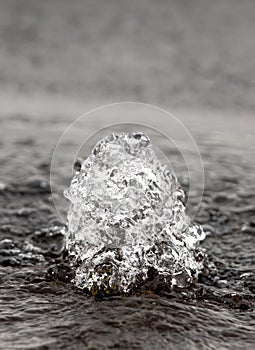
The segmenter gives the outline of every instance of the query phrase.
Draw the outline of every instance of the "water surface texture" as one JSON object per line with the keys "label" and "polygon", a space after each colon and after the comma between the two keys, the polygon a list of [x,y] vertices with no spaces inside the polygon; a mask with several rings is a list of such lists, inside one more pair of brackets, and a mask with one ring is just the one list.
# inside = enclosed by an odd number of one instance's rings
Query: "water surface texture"
{"label": "water surface texture", "polygon": [[[42,349],[174,349],[253,350],[255,342],[255,300],[255,253],[254,110],[254,80],[255,69],[254,24],[255,2],[251,0],[133,1],[100,1],[75,1],[2,0],[0,4],[0,36],[1,44],[0,73],[1,101],[0,118],[0,348],[5,350]],[[152,280],[130,297],[117,296],[107,299],[88,297],[70,282],[73,277],[63,250],[62,223],[58,217],[52,202],[49,183],[50,160],[56,142],[69,123],[93,106],[124,100],[144,101],[166,107],[186,124],[199,146],[205,165],[206,184],[202,204],[195,221],[202,225],[207,236],[201,245],[208,253],[206,268],[195,285],[183,291],[163,288],[159,280]],[[188,185],[177,155],[171,154],[178,178],[185,191]],[[58,181],[62,182],[65,171],[60,164]],[[162,141],[162,151],[171,152]]]}
{"label": "water surface texture", "polygon": [[[201,246],[207,249],[208,257],[207,273],[201,276],[197,284],[183,293],[162,288],[159,281],[147,284],[144,289],[129,297],[113,297],[109,300],[95,300],[76,289],[70,281],[73,277],[62,251],[62,224],[59,220],[52,204],[48,179],[49,167],[48,153],[51,145],[42,147],[48,136],[48,129],[58,135],[58,129],[50,120],[44,123],[39,136],[34,134],[39,121],[30,121],[31,134],[21,137],[20,132],[20,122],[14,118],[10,129],[10,122],[1,120],[1,130],[5,131],[2,138],[4,153],[1,157],[1,177],[6,181],[1,183],[0,197],[1,203],[1,235],[0,248],[1,308],[0,339],[2,349],[84,349],[126,348],[139,349],[198,349],[202,348],[217,349],[253,349],[255,319],[253,310],[255,289],[254,270],[254,249],[255,221],[253,165],[250,161],[251,151],[240,138],[238,145],[207,133],[206,139],[199,144],[206,163],[206,186],[202,205],[196,219],[202,225],[207,235]],[[250,126],[253,122],[247,118]],[[10,176],[4,175],[5,170]]]}

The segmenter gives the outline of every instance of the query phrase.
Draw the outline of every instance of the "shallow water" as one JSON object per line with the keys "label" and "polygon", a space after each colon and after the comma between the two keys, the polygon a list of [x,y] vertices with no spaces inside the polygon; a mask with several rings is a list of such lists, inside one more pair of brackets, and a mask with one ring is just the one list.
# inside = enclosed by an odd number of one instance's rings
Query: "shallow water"
{"label": "shallow water", "polygon": [[[0,348],[5,350],[20,349],[181,349],[255,349],[255,335],[254,297],[255,289],[255,233],[254,134],[255,126],[254,111],[254,24],[255,2],[251,0],[192,1],[158,1],[146,0],[119,2],[115,0],[103,1],[88,1],[78,0],[44,1],[0,0],[1,65],[0,70],[0,270]],[[182,293],[164,290],[157,281],[153,281],[135,295],[104,300],[89,298],[70,283],[71,273],[62,254],[62,225],[53,206],[49,185],[49,170],[51,155],[57,140],[72,118],[102,104],[124,100],[131,101],[144,101],[161,106],[170,106],[169,110],[183,120],[198,142],[206,168],[206,188],[197,221],[201,223],[208,235],[203,244],[208,253],[208,273],[201,277],[194,287]],[[171,152],[178,179],[187,187],[183,165],[177,156]],[[58,182],[66,188],[66,168],[60,166]],[[189,109],[175,112],[172,107]],[[56,195],[55,199],[61,208],[62,203]]]}
{"label": "shallow water", "polygon": [[[223,131],[228,129],[228,120],[224,120],[222,132],[209,132],[208,126],[202,125],[195,133],[206,167],[206,187],[201,208],[196,219],[208,234],[202,245],[208,252],[207,269],[194,287],[184,291],[174,291],[163,289],[159,281],[151,281],[134,295],[107,299],[88,297],[70,283],[72,273],[63,254],[61,229],[63,225],[58,218],[52,203],[49,184],[49,168],[51,151],[64,126],[59,122],[45,119],[42,123],[37,118],[24,120],[17,115],[9,119],[1,119],[1,152],[0,218],[1,230],[0,253],[1,304],[0,327],[0,348],[5,349],[125,349],[253,349],[255,341],[254,329],[255,325],[254,307],[255,279],[255,244],[254,166],[251,159],[254,149],[250,148],[252,132],[248,131],[254,123],[247,119],[246,137],[239,137],[243,131],[233,119],[231,135]],[[180,167],[178,176],[185,188],[186,184]],[[173,154],[173,160],[178,164],[178,157]]]}

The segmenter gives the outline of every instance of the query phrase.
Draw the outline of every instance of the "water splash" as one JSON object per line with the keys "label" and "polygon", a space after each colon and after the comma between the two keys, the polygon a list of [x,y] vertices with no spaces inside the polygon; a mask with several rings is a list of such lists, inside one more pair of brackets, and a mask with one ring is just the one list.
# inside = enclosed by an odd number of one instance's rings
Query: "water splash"
{"label": "water splash", "polygon": [[173,172],[157,158],[149,139],[144,133],[121,133],[111,135],[98,142],[89,156],[76,171],[72,180],[70,188],[65,191],[65,195],[71,202],[67,218],[68,228],[66,234],[66,245],[72,263],[76,270],[74,282],[78,287],[87,289],[93,294],[99,291],[106,293],[123,292],[129,292],[148,279],[152,270],[163,278],[168,284],[184,288],[190,285],[197,277],[203,266],[203,251],[199,246],[199,241],[204,240],[204,233],[199,225],[194,224],[185,213],[184,200],[184,194]]}

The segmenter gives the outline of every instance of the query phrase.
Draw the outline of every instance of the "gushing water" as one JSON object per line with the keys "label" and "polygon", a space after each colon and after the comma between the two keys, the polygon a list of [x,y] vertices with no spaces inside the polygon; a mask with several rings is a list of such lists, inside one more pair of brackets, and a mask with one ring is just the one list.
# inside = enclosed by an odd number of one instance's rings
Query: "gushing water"
{"label": "gushing water", "polygon": [[185,213],[184,200],[184,194],[173,172],[157,158],[150,140],[144,133],[128,133],[112,134],[98,142],[94,148],[91,155],[83,162],[81,169],[76,171],[72,180],[70,188],[65,191],[65,195],[71,202],[67,218],[68,228],[66,232],[66,246],[69,252],[71,263],[76,268],[74,282],[76,286],[94,293],[99,291],[110,294],[116,292],[129,292],[147,280],[152,270],[154,274],[160,275],[165,282],[183,288],[189,286],[197,277],[203,266],[204,251],[199,247],[199,242],[204,239],[204,233],[199,225],[194,224]]}

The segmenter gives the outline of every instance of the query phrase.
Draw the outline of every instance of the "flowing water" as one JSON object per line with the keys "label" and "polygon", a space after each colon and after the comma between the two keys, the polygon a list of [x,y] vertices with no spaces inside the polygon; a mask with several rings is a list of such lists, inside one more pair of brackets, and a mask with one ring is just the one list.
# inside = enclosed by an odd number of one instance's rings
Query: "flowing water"
{"label": "flowing water", "polygon": [[[254,109],[254,87],[255,67],[254,24],[255,0],[157,0],[102,1],[66,0],[37,1],[33,0],[0,0],[0,86],[1,90],[0,133],[0,348],[4,350],[42,349],[145,349],[188,350],[192,349],[233,350],[253,350],[255,346],[255,254]],[[201,244],[208,256],[205,267],[196,284],[181,290],[169,288],[152,275],[148,282],[128,296],[90,297],[71,283],[73,275],[63,248],[63,225],[54,207],[49,184],[50,161],[55,144],[72,119],[91,109],[87,104],[91,103],[94,107],[122,100],[131,101],[144,101],[161,106],[169,106],[168,110],[182,120],[194,136],[202,155],[206,172],[206,184],[202,203],[195,221],[203,226],[206,237]],[[186,172],[178,155],[162,141],[160,147],[170,158],[183,189],[188,190]],[[70,186],[70,179],[64,178],[68,170],[60,162],[57,182],[63,187]],[[67,205],[58,194],[54,192],[54,201],[60,209]],[[72,145],[71,139],[65,150],[65,156]],[[191,198],[196,204],[197,192]]]}
{"label": "flowing water", "polygon": [[[71,283],[73,273],[69,266],[66,254],[63,250],[62,223],[58,217],[52,202],[49,183],[49,170],[51,154],[53,147],[64,128],[64,118],[48,118],[42,119],[19,115],[14,115],[1,119],[0,198],[1,207],[0,214],[1,235],[0,246],[0,349],[7,349],[214,349],[254,349],[255,333],[254,295],[255,291],[255,237],[254,172],[252,140],[254,123],[252,118],[247,117],[242,119],[228,118],[223,119],[215,114],[214,118],[206,119],[212,125],[220,125],[217,131],[202,123],[203,116],[188,120],[195,130],[194,135],[199,144],[206,168],[206,185],[202,204],[195,220],[204,227],[206,238],[200,245],[207,250],[208,257],[204,271],[195,285],[182,290],[166,288],[159,279],[150,279],[146,284],[129,296],[90,297]],[[178,177],[184,189],[188,186],[180,168]],[[64,172],[63,168],[60,172],[59,182]]]}
{"label": "flowing water", "polygon": [[185,196],[174,174],[166,164],[161,163],[156,155],[149,137],[140,131],[129,133],[113,133],[102,139],[95,145],[90,156],[80,164],[80,169],[76,170],[69,188],[64,191],[65,195],[71,202],[67,218],[66,245],[70,259],[76,267],[75,276],[75,284],[82,289],[94,290],[94,294],[100,291],[112,294],[117,291],[124,293],[132,291],[142,282],[152,278],[161,278],[170,286],[188,287],[195,280],[203,267],[204,251],[199,248],[199,242],[205,238],[205,234],[200,226],[193,223],[186,213],[184,204]]}

